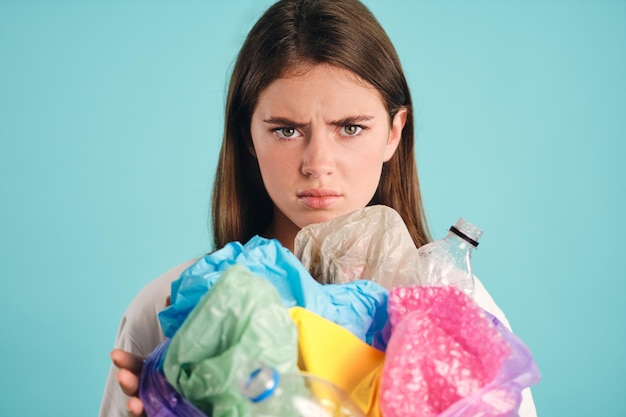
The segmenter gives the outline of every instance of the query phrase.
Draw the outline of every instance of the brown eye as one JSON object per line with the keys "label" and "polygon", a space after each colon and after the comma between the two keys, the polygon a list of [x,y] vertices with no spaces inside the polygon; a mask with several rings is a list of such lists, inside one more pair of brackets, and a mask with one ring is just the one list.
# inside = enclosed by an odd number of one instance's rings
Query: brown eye
{"label": "brown eye", "polygon": [[300,132],[295,128],[291,127],[282,127],[273,129],[272,130],[276,136],[277,135],[280,139],[293,139],[298,138],[302,136]]}
{"label": "brown eye", "polygon": [[295,129],[291,128],[281,128],[280,131],[281,135],[285,137],[293,137],[295,134]]}
{"label": "brown eye", "polygon": [[273,131],[279,138],[284,139],[293,139],[298,138],[302,136],[300,132],[295,128],[289,127],[280,127],[282,128],[277,128],[273,129]]}
{"label": "brown eye", "polygon": [[357,134],[361,131],[362,127],[357,125],[347,125],[343,127],[344,133],[349,136],[353,136]]}

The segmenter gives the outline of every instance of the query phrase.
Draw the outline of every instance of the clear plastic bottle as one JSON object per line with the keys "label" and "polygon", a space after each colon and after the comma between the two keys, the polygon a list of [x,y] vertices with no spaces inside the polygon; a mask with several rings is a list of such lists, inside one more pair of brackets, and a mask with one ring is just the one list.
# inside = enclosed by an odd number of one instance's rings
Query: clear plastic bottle
{"label": "clear plastic bottle", "polygon": [[241,392],[252,404],[252,416],[257,417],[366,417],[362,411],[345,392],[327,380],[316,376],[304,373],[282,374],[272,367],[262,364],[258,364],[254,367],[248,367],[251,371],[244,371],[239,378]]}
{"label": "clear plastic bottle", "polygon": [[461,217],[455,225],[450,227],[448,235],[444,238],[427,244],[418,249],[418,274],[421,284],[428,285],[454,285],[470,296],[474,289],[474,277],[472,272],[471,259],[472,252],[477,246],[482,233],[480,229]]}

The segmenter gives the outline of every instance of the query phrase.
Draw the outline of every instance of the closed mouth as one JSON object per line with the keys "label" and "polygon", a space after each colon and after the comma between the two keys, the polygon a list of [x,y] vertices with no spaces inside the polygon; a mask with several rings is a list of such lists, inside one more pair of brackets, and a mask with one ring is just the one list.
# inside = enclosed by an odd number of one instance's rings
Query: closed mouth
{"label": "closed mouth", "polygon": [[337,197],[341,195],[337,192],[332,190],[326,189],[308,189],[297,193],[297,196],[301,198],[312,197],[320,198],[323,197]]}
{"label": "closed mouth", "polygon": [[337,200],[337,199],[341,197],[340,193],[336,191],[328,189],[310,189],[297,193],[300,202],[306,206],[313,209],[326,209],[332,207]]}

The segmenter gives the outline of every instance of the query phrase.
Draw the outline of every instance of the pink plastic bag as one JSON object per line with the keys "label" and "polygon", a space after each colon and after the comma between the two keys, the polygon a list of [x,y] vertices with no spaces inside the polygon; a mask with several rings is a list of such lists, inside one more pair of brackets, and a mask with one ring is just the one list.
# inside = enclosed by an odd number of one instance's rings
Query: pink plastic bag
{"label": "pink plastic bag", "polygon": [[539,381],[539,373],[530,353],[523,343],[498,321],[475,304],[473,300],[454,286],[416,286],[395,288],[390,292],[389,303],[390,322],[392,327],[381,382],[381,411],[385,417],[459,417],[473,415],[488,417],[516,416],[521,399],[521,390]]}

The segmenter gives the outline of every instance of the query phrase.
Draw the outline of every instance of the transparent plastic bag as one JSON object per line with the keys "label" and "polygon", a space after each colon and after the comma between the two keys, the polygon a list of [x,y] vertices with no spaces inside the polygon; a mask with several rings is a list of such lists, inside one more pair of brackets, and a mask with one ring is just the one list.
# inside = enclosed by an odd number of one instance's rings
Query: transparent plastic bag
{"label": "transparent plastic bag", "polygon": [[258,363],[242,372],[239,385],[244,396],[251,402],[252,417],[365,417],[364,413],[346,392],[328,380],[306,372],[280,373],[275,369],[262,363]]}
{"label": "transparent plastic bag", "polygon": [[323,284],[334,283],[345,283],[361,279],[374,281],[389,290],[395,286],[422,285],[416,273],[418,260],[417,249],[400,215],[388,206],[376,205],[367,207],[323,223],[312,224],[301,229],[296,237],[294,253],[317,280]]}

